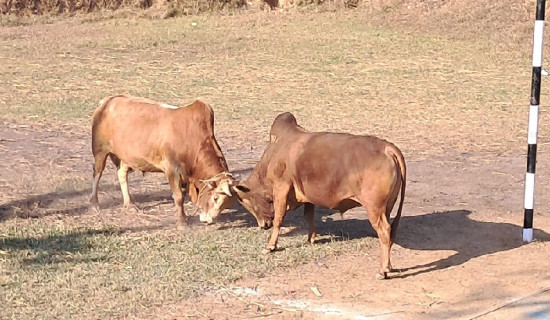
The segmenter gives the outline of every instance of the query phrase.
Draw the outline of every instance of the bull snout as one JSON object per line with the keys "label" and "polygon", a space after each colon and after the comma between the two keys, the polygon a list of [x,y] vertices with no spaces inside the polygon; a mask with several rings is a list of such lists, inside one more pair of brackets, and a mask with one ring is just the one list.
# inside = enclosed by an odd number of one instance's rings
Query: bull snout
{"label": "bull snout", "polygon": [[209,225],[214,223],[214,219],[208,214],[201,213],[200,216],[200,221]]}

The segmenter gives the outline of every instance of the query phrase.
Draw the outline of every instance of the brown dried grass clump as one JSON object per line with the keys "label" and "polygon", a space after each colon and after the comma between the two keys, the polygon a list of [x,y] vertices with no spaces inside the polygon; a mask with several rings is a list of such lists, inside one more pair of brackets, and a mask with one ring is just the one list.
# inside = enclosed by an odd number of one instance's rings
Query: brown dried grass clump
{"label": "brown dried grass clump", "polygon": [[79,12],[88,13],[103,10],[117,10],[123,8],[142,10],[148,9],[166,13],[162,17],[169,17],[179,15],[183,15],[196,14],[201,12],[218,10],[226,8],[239,8],[247,6],[247,0],[0,0],[0,12],[3,14],[9,14],[23,16],[49,14],[73,14]]}
{"label": "brown dried grass clump", "polygon": [[123,8],[133,10],[142,10],[146,16],[165,18],[177,16],[198,14],[203,12],[252,7],[279,9],[286,9],[300,7],[334,9],[363,7],[372,13],[380,13],[385,21],[398,23],[411,17],[420,18],[416,23],[420,26],[424,24],[431,26],[434,19],[439,20],[441,28],[450,29],[462,29],[464,23],[482,23],[487,26],[488,19],[492,19],[491,26],[496,30],[514,25],[519,21],[524,22],[529,21],[534,1],[528,0],[519,1],[513,0],[492,1],[486,0],[374,0],[0,0],[0,13],[8,15],[25,16],[50,14],[54,15],[96,12],[103,10],[115,11]]}

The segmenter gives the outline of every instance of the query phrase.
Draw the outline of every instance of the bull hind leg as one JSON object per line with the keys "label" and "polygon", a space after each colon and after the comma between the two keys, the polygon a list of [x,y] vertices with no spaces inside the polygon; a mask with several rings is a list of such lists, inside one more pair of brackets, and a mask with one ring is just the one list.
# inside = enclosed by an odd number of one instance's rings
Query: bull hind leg
{"label": "bull hind leg", "polygon": [[381,258],[380,267],[378,272],[375,276],[375,278],[380,280],[386,278],[386,274],[391,271],[390,256],[390,249],[391,245],[390,240],[391,227],[386,216],[386,205],[373,205],[367,204],[365,207],[367,212],[368,218],[372,226],[375,230],[378,236],[380,242],[381,254]]}
{"label": "bull hind leg", "polygon": [[115,174],[115,181],[114,179],[115,184],[119,182],[118,173],[119,168],[120,170],[120,164],[121,160],[115,155],[111,153],[110,155],[109,153],[109,157],[114,165],[115,165],[116,169]]}
{"label": "bull hind leg", "polygon": [[314,205],[310,203],[306,203],[304,206],[304,217],[308,224],[308,242],[312,244],[315,242],[316,234],[316,232],[314,222]]}
{"label": "bull hind leg", "polygon": [[[386,209],[386,217],[389,222],[390,220],[391,212],[392,212],[395,205],[400,192],[401,186],[400,182],[399,184],[395,184],[393,188],[389,198],[387,202]],[[394,218],[394,220],[391,225],[390,242],[390,247],[392,246],[395,240],[397,228],[399,223],[399,218]],[[390,268],[391,270],[391,265]]]}
{"label": "bull hind leg", "polygon": [[108,153],[103,152],[99,153],[94,154],[93,177],[94,179],[92,187],[92,192],[90,198],[90,203],[92,207],[95,211],[99,212],[98,191],[98,185],[105,167]]}
{"label": "bull hind leg", "polygon": [[184,197],[181,186],[182,184],[181,176],[175,172],[170,172],[174,170],[167,170],[167,176],[171,190],[173,194],[174,201],[176,208],[176,214],[178,218],[177,225],[177,230],[183,230],[187,224],[184,209]]}
{"label": "bull hind leg", "polygon": [[[394,219],[394,221],[390,226],[390,250],[395,240],[396,230],[399,221]],[[388,203],[386,209],[386,217],[387,221],[391,221],[390,220],[391,213],[394,207],[396,200],[397,199],[393,198],[388,201]],[[392,269],[391,264],[390,265],[390,269]]]}

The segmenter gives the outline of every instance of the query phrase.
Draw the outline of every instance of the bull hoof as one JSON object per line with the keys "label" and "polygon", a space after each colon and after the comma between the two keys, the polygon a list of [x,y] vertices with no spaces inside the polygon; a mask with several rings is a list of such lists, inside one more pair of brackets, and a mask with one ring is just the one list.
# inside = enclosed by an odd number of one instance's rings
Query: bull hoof
{"label": "bull hoof", "polygon": [[187,223],[186,222],[178,221],[176,226],[176,230],[178,231],[182,231],[186,229],[187,225]]}
{"label": "bull hoof", "polygon": [[383,273],[376,273],[375,275],[375,279],[378,280],[382,280],[386,279],[386,274],[385,272]]}
{"label": "bull hoof", "polygon": [[92,203],[91,205],[90,203],[90,210],[96,213],[100,213],[99,205],[97,204]]}
{"label": "bull hoof", "polygon": [[270,246],[272,247],[267,247],[262,250],[262,254],[267,254],[275,251],[276,250],[276,246]]}
{"label": "bull hoof", "polygon": [[140,211],[140,209],[136,206],[132,204],[124,204],[122,208],[124,209],[122,210],[128,211],[134,213],[139,213]]}

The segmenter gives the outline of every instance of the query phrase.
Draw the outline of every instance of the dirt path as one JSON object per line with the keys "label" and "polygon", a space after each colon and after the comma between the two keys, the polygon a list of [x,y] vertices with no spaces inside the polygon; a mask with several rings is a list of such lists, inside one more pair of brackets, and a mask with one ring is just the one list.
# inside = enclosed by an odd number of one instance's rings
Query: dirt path
{"label": "dirt path", "polygon": [[[202,297],[143,313],[142,318],[174,318],[247,319],[252,318],[287,319],[466,319],[496,319],[508,310],[506,305],[550,286],[550,215],[545,204],[550,201],[550,187],[545,182],[550,176],[550,156],[541,150],[537,172],[535,234],[537,241],[524,245],[521,240],[523,196],[524,154],[520,152],[500,156],[492,154],[449,154],[445,158],[417,159],[405,149],[409,169],[408,186],[404,215],[391,261],[397,270],[387,281],[374,281],[373,275],[379,260],[377,252],[355,254],[318,261],[258,278],[245,279],[227,288],[205,293]],[[94,218],[87,214],[86,202],[89,191],[91,158],[87,133],[78,129],[61,130],[4,123],[0,127],[0,147],[4,153],[0,165],[0,185],[4,191],[0,198],[0,220],[9,219],[15,214],[24,217],[40,214],[42,218],[64,219],[82,224]],[[351,239],[375,236],[363,212],[356,209],[341,217],[328,211],[320,211],[319,229],[321,233],[339,234]],[[171,208],[170,195],[161,177],[135,175],[132,179],[141,180],[133,186],[143,194],[139,201],[149,204],[145,211]],[[255,151],[232,150],[226,153],[231,169],[245,176],[261,153],[260,147]],[[541,293],[540,299],[508,313],[516,319],[529,318],[531,314],[547,314],[550,303]],[[176,220],[170,213],[164,217],[131,223],[158,228],[166,227]],[[102,194],[103,199],[112,194],[106,203],[121,201],[117,191]],[[112,215],[113,223],[127,223]],[[106,172],[106,181],[113,173],[111,169]],[[299,212],[291,219],[301,219]],[[113,183],[109,188],[117,190]]]}
{"label": "dirt path", "polygon": [[[476,154],[455,156],[448,159],[409,161],[409,185],[405,212],[397,242],[392,253],[392,261],[398,272],[391,274],[392,280],[374,281],[373,276],[379,257],[378,253],[342,256],[324,261],[315,261],[295,269],[281,271],[260,279],[247,279],[226,290],[217,291],[196,300],[170,309],[169,313],[183,317],[191,309],[215,319],[247,319],[262,315],[274,319],[524,319],[547,315],[550,302],[540,289],[550,288],[550,216],[542,204],[535,218],[537,241],[527,245],[522,242],[523,156],[500,157]],[[342,220],[338,214],[327,216],[325,230],[350,230],[352,224],[365,223],[361,210],[354,210]],[[549,193],[544,183],[538,182],[537,203],[547,203]],[[543,181],[548,178],[548,171],[543,165],[538,180]],[[512,304],[529,298],[537,303]],[[347,235],[352,238],[367,236],[364,232]],[[374,236],[373,230],[369,228],[368,236]]]}

